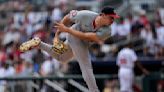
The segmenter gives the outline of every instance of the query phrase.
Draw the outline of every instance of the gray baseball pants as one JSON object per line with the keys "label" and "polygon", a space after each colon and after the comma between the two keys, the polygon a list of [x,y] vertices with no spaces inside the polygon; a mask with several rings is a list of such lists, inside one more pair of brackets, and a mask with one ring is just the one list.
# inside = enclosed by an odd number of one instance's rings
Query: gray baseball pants
{"label": "gray baseball pants", "polygon": [[41,42],[40,47],[41,49],[46,51],[53,57],[58,60],[62,63],[68,62],[69,61],[74,57],[76,58],[79,64],[80,68],[82,72],[82,75],[84,79],[88,86],[89,90],[89,92],[99,92],[96,82],[93,72],[92,63],[91,65],[91,60],[88,49],[88,45],[86,45],[79,39],[68,34],[67,39],[65,43],[68,44],[69,48],[69,50],[63,54],[61,55],[55,54],[57,53],[52,50],[52,45],[44,43],[45,42]]}

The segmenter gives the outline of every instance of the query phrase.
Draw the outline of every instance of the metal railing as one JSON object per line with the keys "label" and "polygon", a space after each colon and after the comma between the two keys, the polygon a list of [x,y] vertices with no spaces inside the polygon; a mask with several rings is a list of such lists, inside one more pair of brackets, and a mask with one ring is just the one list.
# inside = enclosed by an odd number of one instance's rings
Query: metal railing
{"label": "metal railing", "polygon": [[[76,79],[83,79],[81,75],[64,75],[63,77],[55,76],[48,76],[44,77],[40,76],[36,77],[37,76],[23,76],[25,77],[18,76],[8,77],[0,78],[0,80],[12,81],[15,80],[13,81],[22,80],[43,80],[47,79],[52,80],[61,80]],[[117,78],[117,75],[102,74],[99,74],[95,75],[95,78],[98,79],[106,79]]]}
{"label": "metal railing", "polygon": [[[66,75],[62,77],[54,76],[43,77],[39,76],[38,77],[34,76],[17,77],[10,77],[0,78],[0,82],[1,81],[5,80],[11,83],[10,86],[11,84],[10,88],[11,86],[12,91],[9,92],[19,92],[14,90],[17,89],[19,89],[15,86],[19,84],[20,87],[20,85],[22,86],[26,81],[26,86],[30,89],[26,89],[26,91],[24,92],[33,92],[32,89],[40,90],[39,89],[39,85],[35,82],[33,81],[43,81],[46,85],[50,86],[54,89],[60,92],[69,92],[67,91],[61,86],[60,87],[60,83],[56,82],[62,80],[63,80],[67,82],[69,84],[76,88],[82,92],[88,92],[88,88],[87,90],[86,86],[82,85],[81,82],[76,81],[79,80],[83,80],[83,77],[80,75]],[[141,92],[155,92],[151,90],[156,90],[157,82],[159,80],[160,80],[164,81],[164,73],[162,72],[156,72],[154,73],[149,74],[151,75],[137,77],[134,79],[138,79],[142,81],[141,83],[142,89],[143,91]],[[118,78],[117,75],[101,74],[99,75],[95,75],[95,77],[97,80],[116,79]],[[152,89],[150,85],[154,85],[154,88]],[[151,84],[152,81],[155,81],[155,84]]]}
{"label": "metal railing", "polygon": [[[83,80],[83,77],[80,75],[76,75],[77,74],[73,75],[65,75],[61,77],[57,76],[51,76],[43,77],[38,75],[32,76],[18,76],[8,77],[0,78],[0,82],[3,81],[5,81],[7,83],[7,87],[5,85],[5,89],[6,88],[10,88],[6,90],[8,91],[2,91],[5,92],[36,92],[33,90],[37,90],[37,92],[43,89],[41,87],[40,85],[40,82],[44,83],[44,87],[46,85],[50,87],[54,90],[58,91],[59,92],[69,92],[67,91],[66,91],[65,86],[64,88],[62,84],[60,84],[60,82],[61,80],[65,82],[65,83],[70,85],[77,89],[78,90],[82,92],[89,92],[87,87],[83,85],[79,81]],[[95,78],[100,80],[111,79],[115,79],[113,78],[117,79],[117,75],[102,74],[100,75],[95,75]],[[1,83],[0,85],[1,87]]]}

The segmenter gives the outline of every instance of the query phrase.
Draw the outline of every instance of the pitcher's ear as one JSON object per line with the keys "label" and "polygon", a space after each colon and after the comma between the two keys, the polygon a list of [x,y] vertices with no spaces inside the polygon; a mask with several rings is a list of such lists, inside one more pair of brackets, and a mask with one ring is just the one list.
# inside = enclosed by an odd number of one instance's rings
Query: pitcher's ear
{"label": "pitcher's ear", "polygon": [[104,13],[100,13],[100,16],[104,16],[105,14]]}

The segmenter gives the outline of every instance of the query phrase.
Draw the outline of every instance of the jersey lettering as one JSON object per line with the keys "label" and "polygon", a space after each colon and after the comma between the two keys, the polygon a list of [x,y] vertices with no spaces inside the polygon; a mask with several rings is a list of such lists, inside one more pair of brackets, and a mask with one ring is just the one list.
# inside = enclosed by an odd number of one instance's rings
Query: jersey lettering
{"label": "jersey lettering", "polygon": [[76,10],[72,10],[70,13],[72,17],[75,17],[77,15],[77,11]]}
{"label": "jersey lettering", "polygon": [[120,64],[127,64],[127,63],[126,59],[122,58],[121,60],[120,58]]}

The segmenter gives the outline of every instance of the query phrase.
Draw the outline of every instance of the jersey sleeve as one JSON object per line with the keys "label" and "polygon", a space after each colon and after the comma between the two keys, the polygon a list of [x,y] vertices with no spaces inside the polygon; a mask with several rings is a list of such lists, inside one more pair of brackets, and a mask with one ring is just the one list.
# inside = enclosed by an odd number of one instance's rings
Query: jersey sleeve
{"label": "jersey sleeve", "polygon": [[136,54],[132,49],[131,51],[131,55],[132,61],[135,61],[133,62],[137,61],[138,58]]}
{"label": "jersey sleeve", "polygon": [[101,39],[105,40],[111,36],[111,28],[109,27],[105,27],[98,29],[96,32],[97,36]]}
{"label": "jersey sleeve", "polygon": [[77,21],[81,18],[80,17],[79,11],[75,10],[71,10],[73,11],[69,11],[71,12],[68,14],[71,21],[74,22],[79,22]]}

